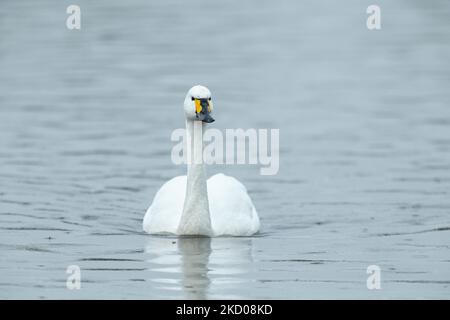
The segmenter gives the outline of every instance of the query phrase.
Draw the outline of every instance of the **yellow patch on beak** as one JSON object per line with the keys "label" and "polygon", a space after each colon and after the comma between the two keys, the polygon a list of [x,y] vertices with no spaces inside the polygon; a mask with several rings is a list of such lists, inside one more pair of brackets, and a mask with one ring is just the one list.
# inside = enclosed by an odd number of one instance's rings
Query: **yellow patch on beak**
{"label": "yellow patch on beak", "polygon": [[202,111],[202,107],[199,99],[195,99],[194,103],[195,102],[196,113],[200,113]]}

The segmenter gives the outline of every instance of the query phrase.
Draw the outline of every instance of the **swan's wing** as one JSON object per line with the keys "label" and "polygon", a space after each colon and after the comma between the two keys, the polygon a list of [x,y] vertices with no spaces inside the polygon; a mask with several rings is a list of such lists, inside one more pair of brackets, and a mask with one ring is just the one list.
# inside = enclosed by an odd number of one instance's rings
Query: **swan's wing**
{"label": "swan's wing", "polygon": [[212,228],[216,236],[223,235],[247,236],[258,232],[260,223],[258,215],[245,187],[239,181],[232,177],[221,174],[216,174],[207,181],[208,194],[211,217]]}
{"label": "swan's wing", "polygon": [[155,196],[151,205],[145,215],[143,222],[143,229],[148,233],[154,234],[169,233],[175,234],[179,224],[183,208],[186,189],[186,176],[178,176],[166,182],[158,191]]}

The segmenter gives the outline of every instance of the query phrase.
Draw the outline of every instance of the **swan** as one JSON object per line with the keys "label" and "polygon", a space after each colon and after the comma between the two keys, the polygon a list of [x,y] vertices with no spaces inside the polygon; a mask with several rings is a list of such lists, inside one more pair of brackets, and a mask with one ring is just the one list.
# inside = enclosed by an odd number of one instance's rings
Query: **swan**
{"label": "swan", "polygon": [[213,176],[207,180],[203,160],[203,130],[207,124],[215,121],[211,116],[213,109],[210,90],[204,86],[196,85],[189,90],[184,101],[184,109],[186,121],[187,159],[187,175],[175,177],[163,184],[156,194],[143,219],[143,230],[150,234],[167,234],[211,237],[228,235],[233,236],[249,236],[258,232],[260,224],[257,212],[243,184],[234,178],[220,173]]}

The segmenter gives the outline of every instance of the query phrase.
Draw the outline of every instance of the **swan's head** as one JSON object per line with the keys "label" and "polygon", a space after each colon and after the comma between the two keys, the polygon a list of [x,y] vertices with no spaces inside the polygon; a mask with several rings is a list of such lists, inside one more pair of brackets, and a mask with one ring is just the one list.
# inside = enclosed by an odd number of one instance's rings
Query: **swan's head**
{"label": "swan's head", "polygon": [[209,89],[200,85],[198,85],[191,88],[188,92],[185,99],[184,104],[185,115],[188,120],[199,121],[203,122],[208,123],[215,121],[211,116],[213,110],[213,106]]}

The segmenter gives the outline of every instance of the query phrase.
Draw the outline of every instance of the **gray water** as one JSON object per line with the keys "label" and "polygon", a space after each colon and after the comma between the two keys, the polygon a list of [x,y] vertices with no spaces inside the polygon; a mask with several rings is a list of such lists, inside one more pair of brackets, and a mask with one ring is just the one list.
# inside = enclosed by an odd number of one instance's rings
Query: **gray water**
{"label": "gray water", "polygon": [[[450,3],[446,1],[377,1],[382,11],[382,30],[370,31],[366,28],[366,9],[373,1],[345,1],[345,7],[334,1],[183,1],[76,1],[82,12],[81,31],[66,29],[66,8],[72,1],[27,1],[1,1],[0,13],[0,298],[126,299],[179,298],[338,299],[355,298],[450,298],[450,72]],[[261,217],[261,233],[249,238],[184,238],[151,236],[142,232],[141,221],[156,191],[166,180],[186,172],[184,166],[172,165],[170,133],[183,125],[182,102],[188,88],[199,83],[209,86],[215,99],[215,128],[280,128],[280,170],[277,176],[260,176],[258,165],[208,166],[208,174],[222,172],[236,177],[245,184]],[[81,269],[81,290],[66,289],[66,267],[77,264]],[[367,266],[378,265],[381,269],[381,290],[367,290]]]}

